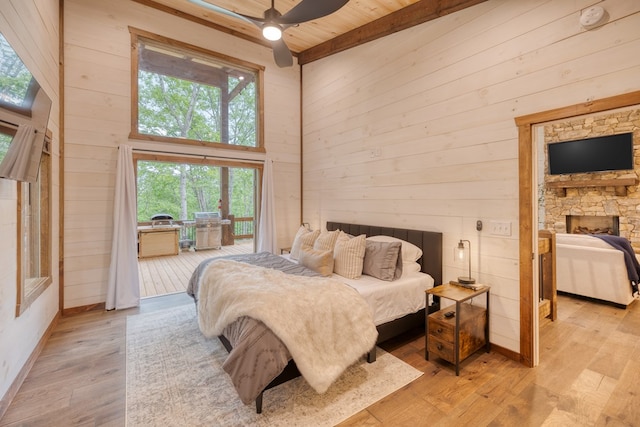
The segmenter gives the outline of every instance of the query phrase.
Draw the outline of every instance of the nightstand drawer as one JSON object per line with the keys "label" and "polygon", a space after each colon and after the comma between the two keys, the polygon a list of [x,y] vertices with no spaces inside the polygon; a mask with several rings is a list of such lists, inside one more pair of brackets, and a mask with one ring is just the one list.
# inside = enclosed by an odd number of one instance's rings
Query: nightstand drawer
{"label": "nightstand drawer", "polygon": [[447,342],[430,335],[428,342],[428,351],[433,354],[451,363],[455,363],[454,347],[453,342]]}
{"label": "nightstand drawer", "polygon": [[438,318],[439,312],[431,315],[428,325],[428,334],[433,337],[437,338],[441,340],[453,343],[454,339],[455,324],[447,323]]}

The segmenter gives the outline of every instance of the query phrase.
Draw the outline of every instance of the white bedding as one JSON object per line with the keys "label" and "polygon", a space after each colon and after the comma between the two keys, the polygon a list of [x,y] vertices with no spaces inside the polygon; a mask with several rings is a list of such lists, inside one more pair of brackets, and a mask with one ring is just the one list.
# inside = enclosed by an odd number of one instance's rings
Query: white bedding
{"label": "white bedding", "polygon": [[338,278],[358,291],[367,302],[373,311],[374,322],[376,326],[399,318],[424,308],[426,300],[425,290],[432,288],[434,284],[433,278],[428,274],[417,272],[390,282],[377,279],[371,276],[363,275],[358,279],[347,279],[335,274],[331,277]]}
{"label": "white bedding", "polygon": [[[425,291],[434,286],[434,280],[430,275],[419,272],[414,272],[393,281],[383,281],[371,276],[363,275],[358,279],[350,279],[334,274],[330,277],[339,279],[357,290],[367,302],[373,311],[374,322],[376,326],[399,318],[419,310],[425,307],[426,298]],[[280,255],[294,262],[298,261],[290,259],[288,254]]]}

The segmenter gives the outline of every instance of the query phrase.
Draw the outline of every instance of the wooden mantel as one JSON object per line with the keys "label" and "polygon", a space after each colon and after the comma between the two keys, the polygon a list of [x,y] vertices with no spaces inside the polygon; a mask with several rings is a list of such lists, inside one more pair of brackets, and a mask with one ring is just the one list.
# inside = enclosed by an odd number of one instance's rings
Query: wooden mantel
{"label": "wooden mantel", "polygon": [[563,190],[563,196],[566,196],[566,188],[573,188],[596,187],[616,187],[616,195],[621,196],[626,196],[627,192],[627,186],[637,186],[639,182],[638,177],[631,177],[627,178],[600,179],[582,180],[565,180],[549,182],[546,183],[547,187],[553,189],[558,189]]}

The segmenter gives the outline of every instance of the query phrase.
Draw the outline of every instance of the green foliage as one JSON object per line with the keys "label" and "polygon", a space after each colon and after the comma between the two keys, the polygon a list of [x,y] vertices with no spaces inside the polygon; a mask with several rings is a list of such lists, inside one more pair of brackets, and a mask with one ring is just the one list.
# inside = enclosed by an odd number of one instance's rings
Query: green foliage
{"label": "green foliage", "polygon": [[7,152],[9,147],[12,140],[12,136],[2,133],[0,133],[0,160],[1,162],[4,158]]}
{"label": "green foliage", "polygon": [[[222,125],[221,110],[222,104],[221,88],[199,84],[186,80],[154,73],[140,71],[138,80],[139,104],[139,132],[145,134],[188,139],[207,142],[223,142],[221,133]],[[257,146],[256,96],[254,83],[250,83],[229,102],[228,111],[229,145]],[[237,79],[230,78],[231,88],[240,83]]]}
{"label": "green foliage", "polygon": [[179,138],[185,138],[203,141],[220,141],[220,119],[219,108],[211,108],[220,98],[220,89],[197,84],[184,80],[158,74],[139,71],[139,131],[146,134]]}
{"label": "green foliage", "polygon": [[22,106],[28,88],[32,78],[31,74],[15,52],[0,33],[0,102],[12,104],[18,106]]}
{"label": "green foliage", "polygon": [[255,213],[254,206],[255,196],[255,183],[257,180],[257,175],[256,170],[247,168],[232,168],[230,171],[230,180],[233,184],[229,186],[232,194],[230,206],[230,212],[237,217],[253,217]]}
{"label": "green foliage", "polygon": [[[217,212],[218,201],[221,197],[220,192],[220,167],[203,165],[170,163],[164,162],[138,161],[138,211],[137,218],[138,222],[149,221],[154,214],[163,213],[169,214],[176,219],[194,219],[194,212]],[[254,213],[254,184],[255,170],[246,168],[230,168],[230,213],[238,217],[252,217]],[[186,203],[186,213],[182,213],[182,201],[181,182],[184,182],[184,199]]]}
{"label": "green foliage", "polygon": [[[245,69],[239,73],[226,63],[211,69],[227,71],[216,71],[223,80],[201,79],[195,82],[188,65],[169,70],[151,62],[146,64],[145,70],[138,69],[138,131],[144,134],[209,142],[223,142],[235,145],[258,146],[257,94],[255,80]],[[248,168],[229,168],[229,195],[221,195],[221,168],[207,165],[143,161],[138,161],[138,221],[149,221],[154,214],[167,213],[177,219],[194,219],[194,212],[218,212],[218,200],[222,198],[229,201],[229,213],[238,217],[254,217],[256,170]],[[165,48],[156,44],[154,55],[176,50],[175,46]],[[201,83],[203,80],[218,83],[221,87],[211,86]],[[216,62],[216,58],[209,58],[209,62]],[[244,80],[238,76],[250,76]],[[145,58],[139,58],[142,64]]]}
{"label": "green foliage", "polygon": [[[251,146],[258,146],[257,135],[256,94],[254,83],[249,83],[229,104],[229,143],[234,145]],[[230,87],[243,83],[230,77]]]}

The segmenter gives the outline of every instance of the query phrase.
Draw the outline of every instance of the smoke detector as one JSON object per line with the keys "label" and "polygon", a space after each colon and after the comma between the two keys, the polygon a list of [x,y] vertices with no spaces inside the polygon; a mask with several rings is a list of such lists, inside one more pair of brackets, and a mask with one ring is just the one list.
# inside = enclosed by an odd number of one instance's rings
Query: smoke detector
{"label": "smoke detector", "polygon": [[596,27],[600,25],[605,22],[607,18],[607,14],[604,8],[600,6],[592,6],[582,11],[580,18],[580,23],[582,27],[588,30]]}

